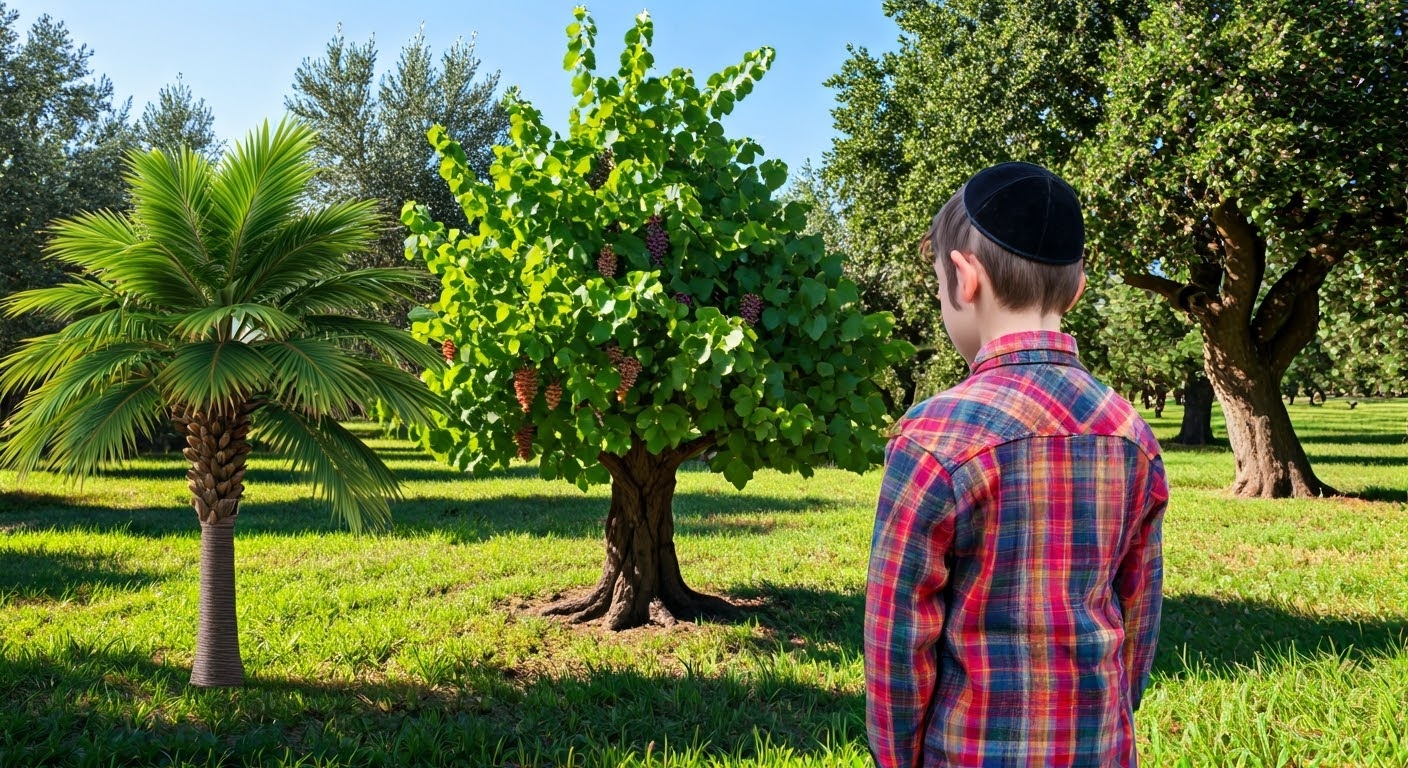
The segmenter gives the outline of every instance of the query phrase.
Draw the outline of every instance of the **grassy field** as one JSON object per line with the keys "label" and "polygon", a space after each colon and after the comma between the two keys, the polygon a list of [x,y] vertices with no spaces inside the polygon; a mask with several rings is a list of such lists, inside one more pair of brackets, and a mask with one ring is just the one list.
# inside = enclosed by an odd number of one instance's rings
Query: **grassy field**
{"label": "grassy field", "polygon": [[[865,561],[879,476],[824,471],[809,480],[763,472],[744,493],[697,469],[682,473],[676,505],[681,563],[692,585],[750,605],[737,620],[612,633],[570,627],[531,615],[530,602],[590,583],[599,575],[606,489],[583,495],[568,485],[541,482],[527,468],[473,481],[433,463],[402,442],[373,443],[408,483],[390,533],[359,538],[341,531],[274,460],[255,461],[236,535],[240,638],[250,682],[244,689],[205,691],[187,687],[196,624],[198,531],[178,459],[149,457],[78,488],[41,476],[17,491],[11,474],[0,480],[0,765],[353,765],[866,766],[860,628]],[[1319,475],[1358,499],[1235,502],[1225,495],[1234,464],[1226,449],[1167,451],[1174,496],[1166,521],[1166,611],[1156,670],[1138,720],[1143,764],[1203,766],[1406,766],[1408,757],[1408,400],[1291,407]],[[1177,432],[1177,407],[1152,423],[1162,438]]]}

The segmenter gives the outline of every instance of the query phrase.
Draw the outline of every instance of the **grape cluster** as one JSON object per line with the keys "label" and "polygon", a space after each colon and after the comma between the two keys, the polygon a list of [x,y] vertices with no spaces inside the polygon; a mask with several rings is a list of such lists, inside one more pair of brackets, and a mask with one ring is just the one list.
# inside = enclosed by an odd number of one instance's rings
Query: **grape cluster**
{"label": "grape cluster", "polygon": [[621,377],[621,383],[616,392],[618,401],[624,403],[627,394],[636,382],[643,367],[639,361],[632,357],[624,357],[617,367]]}
{"label": "grape cluster", "polygon": [[681,292],[676,292],[674,296],[675,301],[688,307],[693,307],[693,300],[688,294]]}
{"label": "grape cluster", "polygon": [[600,252],[597,262],[598,269],[603,276],[608,277],[614,277],[617,267],[617,257],[611,244],[604,244]]}
{"label": "grape cluster", "polygon": [[760,319],[763,306],[762,300],[757,294],[747,293],[742,298],[740,305],[740,313],[744,320],[751,326],[756,326]]}
{"label": "grape cluster", "polygon": [[452,339],[446,338],[442,344],[442,355],[447,363],[452,363],[455,358],[457,350],[456,346]]}
{"label": "grape cluster", "polygon": [[544,393],[549,410],[555,410],[560,403],[563,393],[563,388],[560,380],[553,380],[547,386]]}
{"label": "grape cluster", "polygon": [[589,186],[594,190],[599,189],[608,179],[615,166],[613,150],[608,146],[598,155],[593,169],[588,177]]}
{"label": "grape cluster", "polygon": [[514,375],[514,382],[515,394],[523,412],[527,413],[531,410],[532,402],[537,392],[537,372],[535,368],[526,365],[519,368]]}
{"label": "grape cluster", "polygon": [[526,424],[519,428],[515,436],[518,449],[518,456],[521,460],[528,461],[532,456],[532,444],[536,431],[536,427],[531,424]]}
{"label": "grape cluster", "polygon": [[662,219],[658,216],[652,216],[649,220],[646,231],[646,244],[652,260],[656,267],[662,267],[665,259],[669,252],[669,239],[662,226]]}

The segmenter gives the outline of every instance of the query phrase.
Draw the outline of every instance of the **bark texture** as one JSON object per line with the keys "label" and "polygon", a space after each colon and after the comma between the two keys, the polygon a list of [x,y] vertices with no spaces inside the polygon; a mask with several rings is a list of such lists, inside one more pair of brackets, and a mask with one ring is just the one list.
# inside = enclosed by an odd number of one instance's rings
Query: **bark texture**
{"label": "bark texture", "polygon": [[249,417],[255,404],[209,410],[177,409],[173,418],[187,445],[182,454],[189,460],[188,481],[193,506],[201,523],[200,589],[197,642],[191,684],[203,687],[243,686],[244,672],[239,648],[236,606],[233,535],[245,474],[245,460],[251,448],[248,441]]}
{"label": "bark texture", "polygon": [[1208,210],[1209,239],[1203,259],[1189,266],[1187,284],[1151,274],[1124,276],[1128,284],[1157,293],[1198,322],[1204,339],[1206,373],[1225,414],[1228,439],[1237,462],[1232,492],[1245,497],[1333,496],[1337,491],[1315,477],[1280,395],[1281,380],[1297,354],[1313,339],[1319,322],[1319,292],[1326,277],[1345,251],[1324,243],[1312,248],[1262,292],[1267,270],[1267,242],[1264,235],[1232,199],[1223,199]]}
{"label": "bark texture", "polygon": [[599,458],[612,475],[612,498],[605,525],[605,559],[601,578],[585,597],[556,602],[544,609],[544,614],[566,616],[575,623],[601,619],[608,628],[618,630],[654,623],[666,626],[707,613],[726,613],[733,607],[723,599],[694,592],[683,580],[675,548],[672,505],[678,466],[712,446],[712,438],[702,438],[660,454],[650,454],[644,443],[636,439],[627,455],[602,454]]}

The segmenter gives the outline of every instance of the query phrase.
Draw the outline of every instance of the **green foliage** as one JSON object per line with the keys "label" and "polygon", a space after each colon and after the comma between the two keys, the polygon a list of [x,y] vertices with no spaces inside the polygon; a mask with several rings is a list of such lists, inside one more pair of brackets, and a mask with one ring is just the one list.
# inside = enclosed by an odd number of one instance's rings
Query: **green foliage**
{"label": "green foliage", "polygon": [[[773,50],[761,48],[699,85],[686,69],[652,76],[652,23],[645,13],[627,33],[618,71],[609,77],[597,74],[594,23],[578,8],[565,59],[577,98],[566,137],[553,133],[533,106],[515,96],[508,99],[509,144],[497,147],[487,183],[477,179],[461,146],[438,127],[429,136],[443,158],[441,170],[470,224],[468,231],[439,224],[425,207],[407,203],[402,216],[414,235],[407,245],[443,282],[440,300],[412,315],[414,333],[428,342],[452,339],[460,351],[449,369],[426,374],[431,389],[443,394],[456,417],[422,436],[431,451],[464,469],[504,466],[516,452],[515,435],[531,426],[543,477],[571,479],[583,487],[610,479],[596,459],[599,453],[624,454],[637,439],[653,453],[714,446],[711,466],[741,488],[760,466],[805,473],[822,461],[860,472],[880,459],[887,408],[873,377],[908,354],[908,344],[890,339],[893,322],[887,313],[863,314],[856,285],[844,277],[841,256],[827,253],[821,237],[797,235],[807,222],[807,206],[775,200],[788,170],[752,140],[727,138],[719,121],[771,65]],[[514,397],[513,373],[524,364],[538,369],[538,382],[560,381],[567,396],[553,411],[539,395],[525,415]],[[638,361],[639,383],[625,387],[612,355]],[[612,275],[600,275],[598,255],[608,245],[622,264]],[[749,293],[763,304],[756,327],[739,315]],[[666,253],[650,254],[655,216],[668,239]],[[604,174],[606,149],[615,164]],[[600,187],[588,182],[600,167]]]}
{"label": "green foliage", "polygon": [[[336,423],[379,400],[413,422],[439,403],[416,378],[397,367],[403,360],[439,368],[435,354],[400,330],[346,316],[372,296],[406,295],[419,279],[411,269],[349,270],[347,254],[366,246],[379,224],[369,201],[308,208],[305,195],[315,169],[309,161],[313,132],[298,123],[282,123],[272,133],[266,124],[214,166],[196,153],[133,152],[129,157],[132,212],[99,211],[55,222],[48,252],[54,260],[80,276],[72,282],[14,294],[5,303],[11,316],[40,312],[67,325],[57,332],[28,340],[0,364],[0,393],[29,392],[0,434],[0,463],[25,473],[45,467],[70,476],[87,477],[133,453],[138,436],[160,429],[174,407],[227,413],[253,403],[255,435],[282,453],[313,483],[316,493],[354,527],[385,520],[397,484],[380,460]],[[350,351],[353,344],[375,351],[370,356]]]}
{"label": "green foliage", "polygon": [[[52,285],[64,278],[59,264],[42,259],[43,228],[53,219],[96,207],[122,206],[121,160],[132,141],[125,108],[114,108],[111,84],[106,78],[94,78],[89,63],[91,49],[75,47],[64,24],[42,15],[22,38],[17,12],[0,2],[0,70],[5,85],[0,90],[0,299],[21,290]],[[57,329],[54,324],[34,315],[0,318],[0,356],[11,351],[19,339]]]}
{"label": "green foliage", "polygon": [[[1115,26],[1140,14],[1142,2],[1016,2],[889,0],[883,6],[903,32],[898,50],[878,56],[857,49],[828,84],[837,90],[836,139],[823,174],[837,189],[852,239],[851,259],[870,306],[892,308],[897,315],[897,334],[929,353],[914,358],[914,369],[899,371],[912,389],[931,391],[966,375],[966,367],[948,342],[934,297],[937,286],[929,259],[917,256],[917,245],[941,206],[972,174],[991,164],[1009,160],[1031,161],[1062,171],[1079,142],[1094,131],[1101,116],[1101,49],[1114,35]],[[1084,351],[1095,351],[1095,322],[1077,315],[1068,325]]]}
{"label": "green foliage", "polygon": [[216,161],[223,149],[224,142],[217,140],[214,129],[214,115],[203,98],[197,99],[178,74],[177,82],[160,88],[157,102],[148,104],[135,126],[135,139],[144,147],[176,154],[184,147],[205,156],[208,160]]}
{"label": "green foliage", "polygon": [[1324,293],[1319,343],[1331,365],[1333,386],[1340,391],[1366,395],[1408,394],[1408,291],[1405,287],[1405,270],[1402,256],[1383,255],[1371,252],[1351,259],[1330,274]]}
{"label": "green foliage", "polygon": [[[455,199],[440,177],[438,160],[424,140],[427,130],[438,123],[463,146],[473,173],[483,178],[493,157],[489,148],[504,139],[508,117],[495,97],[499,76],[495,71],[480,78],[474,42],[458,40],[436,60],[422,32],[403,46],[393,68],[377,80],[375,42],[347,43],[339,31],[319,59],[303,59],[294,76],[293,93],[284,100],[287,109],[319,132],[314,159],[321,170],[314,184],[314,198],[328,204],[351,198],[375,198],[387,224],[373,245],[353,258],[359,267],[393,267],[403,265],[405,231],[396,218],[404,201],[412,198],[429,207],[432,215],[452,228],[462,228],[467,224]],[[379,302],[374,318],[405,328],[406,314],[414,302],[409,301]],[[429,285],[416,293],[415,302],[429,302],[435,297]]]}
{"label": "green foliage", "polygon": [[1408,109],[1408,68],[1404,68],[1403,4],[1389,0],[1354,2],[1271,0],[1234,4],[1200,1],[1157,4],[1137,30],[1123,34],[1107,54],[1108,120],[1080,158],[1096,221],[1092,244],[1101,264],[1126,272],[1153,270],[1166,277],[1199,281],[1202,263],[1221,265],[1227,255],[1208,212],[1229,201],[1259,230],[1267,245],[1264,267],[1239,279],[1282,276],[1304,255],[1338,261],[1355,254],[1367,261],[1398,257],[1408,244],[1402,191],[1408,179],[1402,129],[1404,109]]}
{"label": "green foliage", "polygon": [[1183,315],[1175,311],[1162,299],[1126,285],[1113,283],[1105,287],[1098,312],[1102,323],[1098,335],[1103,353],[1102,365],[1094,368],[1116,391],[1123,393],[1150,391],[1167,392],[1182,388],[1190,375],[1201,375],[1204,367],[1202,338],[1196,327]]}

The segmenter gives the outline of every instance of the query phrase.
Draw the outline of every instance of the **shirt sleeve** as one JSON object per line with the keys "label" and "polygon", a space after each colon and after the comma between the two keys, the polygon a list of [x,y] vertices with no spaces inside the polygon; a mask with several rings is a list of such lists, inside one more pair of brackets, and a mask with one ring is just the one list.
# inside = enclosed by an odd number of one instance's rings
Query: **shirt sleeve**
{"label": "shirt sleeve", "polygon": [[939,673],[937,647],[945,620],[944,588],[949,576],[945,558],[953,542],[955,503],[951,480],[935,458],[902,434],[888,444],[869,564],[864,622],[864,651],[868,732],[873,756],[882,768],[921,765],[924,737]]}
{"label": "shirt sleeve", "polygon": [[1161,526],[1170,495],[1162,459],[1152,461],[1147,507],[1131,540],[1131,544],[1120,564],[1115,581],[1115,588],[1123,613],[1125,635],[1123,658],[1131,689],[1129,693],[1133,709],[1137,710],[1150,677],[1161,619],[1163,567]]}

